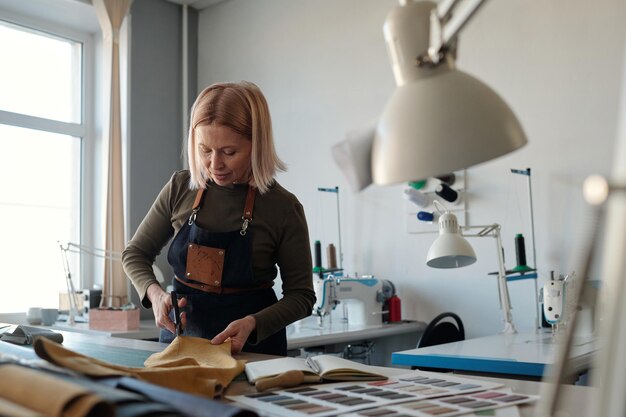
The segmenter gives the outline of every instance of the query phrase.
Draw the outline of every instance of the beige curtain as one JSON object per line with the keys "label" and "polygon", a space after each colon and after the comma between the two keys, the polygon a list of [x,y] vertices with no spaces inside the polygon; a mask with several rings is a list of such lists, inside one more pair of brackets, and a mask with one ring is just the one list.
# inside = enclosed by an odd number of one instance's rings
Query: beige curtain
{"label": "beige curtain", "polygon": [[[119,34],[123,21],[129,10],[132,0],[92,0],[94,5],[103,34],[103,47],[105,52],[104,63],[110,67],[110,79],[104,79],[105,88],[110,85],[110,99],[108,120],[106,124],[107,115],[105,115],[105,137],[108,137],[108,170],[106,204],[105,247],[111,253],[121,253],[125,246],[124,203],[122,161],[121,116],[120,89],[120,59]],[[108,307],[118,307],[128,302],[128,286],[120,261],[108,259],[105,262],[103,296],[101,306]]]}

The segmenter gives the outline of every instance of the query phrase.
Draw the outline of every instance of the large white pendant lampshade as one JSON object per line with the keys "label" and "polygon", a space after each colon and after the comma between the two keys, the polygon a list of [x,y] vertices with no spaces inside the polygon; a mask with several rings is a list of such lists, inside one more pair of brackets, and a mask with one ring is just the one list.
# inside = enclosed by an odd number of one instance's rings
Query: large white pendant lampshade
{"label": "large white pendant lampshade", "polygon": [[528,142],[518,119],[505,102],[489,87],[475,78],[454,68],[454,51],[447,51],[439,63],[419,63],[417,59],[428,51],[430,32],[430,12],[437,7],[435,3],[428,1],[415,2],[406,0],[391,11],[384,25],[384,33],[397,87],[385,108],[377,126],[372,151],[372,172],[373,182],[380,185],[416,180],[465,168],[503,155],[519,148]]}

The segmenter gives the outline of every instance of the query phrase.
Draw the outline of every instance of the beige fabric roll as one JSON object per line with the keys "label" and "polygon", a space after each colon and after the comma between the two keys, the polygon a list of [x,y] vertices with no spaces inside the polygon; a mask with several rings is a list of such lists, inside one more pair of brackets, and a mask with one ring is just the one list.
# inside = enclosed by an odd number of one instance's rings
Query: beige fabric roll
{"label": "beige fabric roll", "polygon": [[42,414],[37,412],[30,409],[14,403],[10,401],[0,398],[0,415],[6,417],[46,417]]}
{"label": "beige fabric roll", "polygon": [[185,336],[179,336],[163,351],[152,355],[145,362],[145,368],[124,367],[112,364],[71,351],[49,340],[39,339],[34,344],[35,351],[42,358],[52,363],[81,373],[93,377],[124,376],[132,376],[162,386],[212,398],[221,395],[223,388],[244,370],[245,361],[233,359],[230,353],[230,341],[226,342],[221,345],[211,345],[209,340]]}
{"label": "beige fabric roll", "polygon": [[[86,416],[95,417],[114,415],[115,411],[114,406],[92,393],[76,384],[71,383],[41,372],[17,365],[2,365],[2,375],[0,382],[0,397],[19,406],[32,410],[34,416],[41,414],[56,417],[82,417]],[[25,416],[30,414],[20,414]]]}

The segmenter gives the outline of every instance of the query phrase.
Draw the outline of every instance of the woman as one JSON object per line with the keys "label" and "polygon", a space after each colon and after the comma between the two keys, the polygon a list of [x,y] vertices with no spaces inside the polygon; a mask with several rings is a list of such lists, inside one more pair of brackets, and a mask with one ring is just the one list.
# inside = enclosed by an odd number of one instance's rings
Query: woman
{"label": "woman", "polygon": [[[211,339],[212,344],[219,344],[230,338],[233,353],[244,351],[281,355],[286,355],[287,348],[285,326],[310,314],[315,300],[312,284],[312,266],[307,225],[303,208],[296,197],[279,185],[274,178],[276,171],[286,169],[274,150],[270,115],[266,100],[257,86],[248,82],[214,84],[201,92],[192,108],[188,141],[189,170],[176,172],[162,190],[123,253],[124,268],[141,297],[142,303],[146,308],[152,307],[157,326],[161,328],[161,341],[168,342],[175,338],[171,297],[159,285],[152,271],[154,259],[173,236],[167,258],[174,271],[173,288],[181,297],[178,302],[182,310],[183,334]],[[281,273],[283,296],[279,302],[272,288],[278,265]]]}

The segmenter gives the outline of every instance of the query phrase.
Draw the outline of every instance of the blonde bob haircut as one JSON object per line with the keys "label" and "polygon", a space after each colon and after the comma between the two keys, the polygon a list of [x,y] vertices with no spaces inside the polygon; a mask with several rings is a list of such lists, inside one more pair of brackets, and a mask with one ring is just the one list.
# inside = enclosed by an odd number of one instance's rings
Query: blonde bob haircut
{"label": "blonde bob haircut", "polygon": [[210,177],[201,161],[196,140],[195,130],[197,126],[215,124],[227,127],[251,140],[251,168],[253,182],[261,194],[265,193],[274,182],[274,176],[278,170],[285,171],[287,166],[277,157],[273,140],[271,120],[267,101],[261,91],[254,83],[243,81],[239,83],[218,83],[205,88],[198,96],[191,110],[188,138],[188,159],[191,176],[190,183],[190,188],[195,190],[205,187]]}

